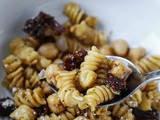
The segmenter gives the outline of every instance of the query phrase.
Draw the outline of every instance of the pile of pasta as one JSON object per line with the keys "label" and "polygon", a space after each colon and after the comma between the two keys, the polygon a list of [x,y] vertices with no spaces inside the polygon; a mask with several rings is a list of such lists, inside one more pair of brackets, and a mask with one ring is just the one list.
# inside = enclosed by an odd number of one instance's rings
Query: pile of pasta
{"label": "pile of pasta", "polygon": [[[98,18],[88,15],[82,10],[78,4],[71,2],[64,6],[64,14],[68,17],[68,21],[63,24],[65,31],[63,34],[56,34],[53,29],[48,27],[45,31],[44,36],[50,40],[41,41],[30,33],[26,38],[17,38],[11,41],[9,45],[10,55],[3,60],[3,64],[6,75],[3,81],[4,85],[10,90],[12,90],[14,104],[17,108],[10,114],[10,117],[17,120],[66,120],[110,120],[114,119],[125,120],[133,120],[139,117],[134,110],[137,109],[143,111],[151,111],[153,110],[160,111],[160,94],[158,90],[157,82],[152,82],[144,86],[129,98],[121,103],[111,107],[96,107],[97,105],[110,100],[120,93],[115,92],[111,87],[106,85],[105,83],[108,78],[106,72],[108,69],[110,63],[112,67],[111,73],[119,78],[126,77],[126,79],[131,72],[129,68],[118,61],[111,61],[105,58],[106,55],[120,56],[128,59],[135,64],[142,74],[155,70],[160,69],[160,55],[155,55],[147,56],[145,48],[130,48],[125,40],[121,39],[115,40],[114,42],[108,43],[107,36],[104,32],[97,30]],[[77,51],[81,51],[86,49],[86,54],[79,67],[69,70],[64,69],[63,62],[66,57]],[[57,87],[59,93],[54,93],[50,88],[48,84],[51,84]],[[40,110],[42,113],[38,114]]]}

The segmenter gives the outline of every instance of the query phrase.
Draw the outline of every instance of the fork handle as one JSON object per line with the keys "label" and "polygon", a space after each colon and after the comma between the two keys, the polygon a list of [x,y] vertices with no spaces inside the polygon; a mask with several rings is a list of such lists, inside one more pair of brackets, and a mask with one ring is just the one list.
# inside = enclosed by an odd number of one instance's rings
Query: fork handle
{"label": "fork handle", "polygon": [[145,74],[146,81],[148,81],[150,79],[157,79],[155,80],[160,79],[160,70],[156,70],[152,72],[150,72]]}

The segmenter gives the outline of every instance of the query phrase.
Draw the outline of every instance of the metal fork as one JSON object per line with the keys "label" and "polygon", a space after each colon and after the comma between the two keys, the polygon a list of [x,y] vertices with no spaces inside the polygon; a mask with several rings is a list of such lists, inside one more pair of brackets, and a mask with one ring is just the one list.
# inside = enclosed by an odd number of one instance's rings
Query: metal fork
{"label": "metal fork", "polygon": [[[97,106],[97,107],[101,107],[112,106],[114,105],[122,102],[128,98],[132,95],[139,89],[146,84],[150,82],[160,80],[160,70],[158,70],[144,74],[143,76],[140,72],[132,62],[124,58],[116,56],[106,56],[106,58],[113,60],[118,60],[124,63],[129,67],[131,68],[133,72],[131,74],[127,80],[127,91],[122,91],[121,93],[123,94],[118,95],[112,100]],[[54,86],[53,85],[49,85],[52,90],[56,93],[57,93],[58,89]]]}

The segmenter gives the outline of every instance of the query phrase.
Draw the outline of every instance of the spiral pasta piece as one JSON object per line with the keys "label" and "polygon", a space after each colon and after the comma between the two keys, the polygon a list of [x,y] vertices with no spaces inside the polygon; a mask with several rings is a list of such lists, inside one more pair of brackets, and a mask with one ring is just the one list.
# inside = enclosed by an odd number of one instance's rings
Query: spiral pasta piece
{"label": "spiral pasta piece", "polygon": [[7,75],[6,76],[5,80],[3,81],[5,85],[9,87],[10,88],[16,87],[19,88],[24,88],[24,79],[23,72],[24,68],[22,67],[22,63],[20,59],[17,57],[13,55],[9,55],[7,58],[6,57],[4,61],[3,59],[3,65]]}
{"label": "spiral pasta piece", "polygon": [[125,105],[121,104],[116,104],[113,108],[111,112],[112,112],[112,116],[119,117],[120,117],[120,120],[134,120],[135,117],[134,116],[132,113],[132,110],[129,109],[127,105],[123,104]]}
{"label": "spiral pasta piece", "polygon": [[77,106],[73,107],[67,107],[67,109],[63,112],[59,114],[59,116],[60,120],[72,120],[77,116],[81,114],[82,114],[83,110],[82,112]]}
{"label": "spiral pasta piece", "polygon": [[95,107],[100,104],[104,102],[106,102],[114,98],[115,95],[113,93],[108,86],[102,85],[100,86],[96,86],[88,89],[85,96],[84,95],[84,99],[82,103],[81,101],[79,104],[80,109],[85,109],[89,107],[90,107],[91,111],[95,111]]}
{"label": "spiral pasta piece", "polygon": [[142,74],[146,74],[145,73],[160,69],[160,56],[156,55],[151,55],[153,56],[150,56],[143,58],[136,62],[135,63],[136,67],[139,69]]}
{"label": "spiral pasta piece", "polygon": [[57,84],[57,88],[59,88],[58,95],[60,99],[63,104],[63,105],[67,106],[72,107],[79,104],[77,103],[80,101],[82,101],[83,97],[80,93],[75,87],[75,83],[74,82],[76,81],[74,81],[76,77],[77,71],[78,70],[75,70],[71,71],[60,71],[58,75],[56,77]]}
{"label": "spiral pasta piece", "polygon": [[53,114],[42,116],[41,115],[38,119],[37,117],[37,120],[61,120],[55,113],[51,113]]}
{"label": "spiral pasta piece", "polygon": [[97,75],[96,70],[98,70],[98,68],[100,65],[101,61],[105,59],[105,56],[99,53],[99,51],[94,45],[91,50],[90,49],[84,59],[84,62],[82,62],[80,68],[79,83],[83,89],[84,89],[91,87],[95,82],[96,84]]}
{"label": "spiral pasta piece", "polygon": [[153,100],[152,104],[152,108],[158,111],[160,111],[160,93],[157,89],[157,91],[155,91]]}
{"label": "spiral pasta piece", "polygon": [[111,116],[110,118],[111,113],[109,109],[107,108],[109,107],[100,107],[102,108],[98,108],[95,113],[96,113],[97,117],[98,115],[98,120],[112,120]]}
{"label": "spiral pasta piece", "polygon": [[148,91],[158,90],[158,81],[155,81],[148,83],[143,90],[143,91],[150,92]]}
{"label": "spiral pasta piece", "polygon": [[151,104],[152,106],[151,102],[152,104],[152,99],[148,96],[146,92],[143,92],[142,95],[142,100],[138,107],[142,110],[152,110]]}
{"label": "spiral pasta piece", "polygon": [[81,114],[81,112],[78,107],[68,108],[70,107],[66,108],[66,110],[57,115],[58,114],[52,113],[51,115],[47,115],[39,117],[38,120],[72,120]]}
{"label": "spiral pasta piece", "polygon": [[88,24],[87,25],[94,28],[97,24],[98,22],[97,18],[92,16],[88,16],[81,10],[79,5],[73,2],[68,3],[65,7],[64,10],[65,15],[67,15],[72,24],[78,24],[82,22],[83,21],[84,21]]}
{"label": "spiral pasta piece", "polygon": [[83,116],[79,116],[74,119],[75,120],[91,120]]}
{"label": "spiral pasta piece", "polygon": [[33,91],[29,89],[24,90],[20,89],[15,93],[14,97],[14,101],[16,106],[25,105],[32,107],[38,107],[42,105],[46,104],[46,102],[44,94],[42,88],[38,87],[39,88],[35,88]]}
{"label": "spiral pasta piece", "polygon": [[107,39],[107,37],[105,33],[101,31],[96,30],[89,27],[87,25],[85,22],[82,22],[82,23],[75,25],[71,27],[70,31],[73,35],[79,39],[79,41],[83,43],[83,44],[90,45],[102,46]]}
{"label": "spiral pasta piece", "polygon": [[39,82],[38,74],[36,70],[32,67],[28,67],[24,70],[25,84],[25,88],[33,89],[35,84],[38,82]]}
{"label": "spiral pasta piece", "polygon": [[130,107],[138,107],[139,103],[143,102],[142,101],[142,93],[140,89],[138,90],[131,96],[126,100],[125,101],[126,104]]}
{"label": "spiral pasta piece", "polygon": [[16,120],[35,120],[35,119],[37,115],[36,116],[36,111],[35,111],[31,108],[30,107],[25,105],[22,105],[20,106],[14,111],[10,114],[10,117]]}
{"label": "spiral pasta piece", "polygon": [[107,71],[109,68],[109,63],[108,59],[105,58],[101,63],[96,73],[97,73],[97,78],[96,83],[100,85],[104,85],[108,77],[107,76]]}
{"label": "spiral pasta piece", "polygon": [[38,53],[34,50],[35,49],[26,45],[25,44],[24,39],[20,38],[18,38],[11,41],[13,42],[10,43],[10,47],[9,47],[12,54],[17,56],[21,59],[22,63],[26,64],[27,65],[32,65],[36,63],[37,63],[38,55],[39,57]]}

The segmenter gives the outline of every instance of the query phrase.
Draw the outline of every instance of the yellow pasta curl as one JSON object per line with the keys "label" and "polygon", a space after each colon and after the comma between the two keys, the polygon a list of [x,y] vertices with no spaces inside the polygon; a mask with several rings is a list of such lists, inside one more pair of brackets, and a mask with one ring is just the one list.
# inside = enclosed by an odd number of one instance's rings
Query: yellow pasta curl
{"label": "yellow pasta curl", "polygon": [[84,62],[82,62],[80,68],[79,83],[83,89],[84,89],[91,87],[95,82],[96,84],[97,75],[96,70],[98,70],[98,68],[100,65],[101,61],[105,59],[105,56],[99,53],[99,50],[94,46],[93,45],[92,49],[87,52],[87,54],[84,59]]}
{"label": "yellow pasta curl", "polygon": [[156,55],[151,55],[153,56],[150,56],[143,58],[136,62],[135,63],[135,64],[142,74],[146,74],[145,73],[160,69],[160,56]]}
{"label": "yellow pasta curl", "polygon": [[38,53],[34,50],[35,49],[26,45],[25,44],[24,39],[20,38],[19,38],[12,40],[12,42],[10,44],[9,49],[10,47],[10,52],[14,55],[18,56],[22,61],[22,63],[26,64],[27,65],[32,65],[36,63],[37,63],[38,55],[39,57]]}
{"label": "yellow pasta curl", "polygon": [[143,92],[142,95],[142,100],[138,107],[142,110],[152,110],[151,105],[152,105],[151,102],[152,104],[152,99],[148,96],[146,92]]}
{"label": "yellow pasta curl", "polygon": [[85,96],[84,97],[84,101],[79,103],[80,110],[81,109],[85,109],[89,107],[90,107],[91,111],[95,111],[95,107],[100,104],[104,102],[106,102],[114,98],[114,94],[113,93],[108,86],[102,85],[100,86],[96,86],[88,89]]}
{"label": "yellow pasta curl", "polygon": [[97,73],[97,78],[96,83],[102,85],[104,85],[108,77],[107,76],[107,71],[109,68],[109,63],[108,59],[104,58],[104,59],[101,63],[96,73]]}
{"label": "yellow pasta curl", "polygon": [[25,88],[33,89],[35,84],[38,82],[39,82],[38,74],[36,70],[32,67],[28,67],[24,70],[25,84]]}
{"label": "yellow pasta curl", "polygon": [[55,113],[51,113],[53,114],[42,116],[41,115],[38,119],[37,117],[37,120],[61,120]]}
{"label": "yellow pasta curl", "polygon": [[80,40],[83,44],[90,45],[102,46],[106,40],[107,38],[106,34],[104,32],[95,30],[87,26],[88,25],[84,22],[81,23],[76,25],[75,25],[71,27],[70,32],[79,39],[79,42]]}
{"label": "yellow pasta curl", "polygon": [[126,104],[130,107],[138,107],[139,103],[143,102],[142,101],[142,93],[140,89],[138,90],[131,96],[126,100],[125,101]]}
{"label": "yellow pasta curl", "polygon": [[4,61],[3,59],[3,65],[7,75],[6,76],[5,81],[4,79],[4,84],[10,88],[16,87],[19,88],[23,88],[24,86],[24,82],[23,69],[21,60],[17,57],[13,55],[9,55]]}
{"label": "yellow pasta curl", "polygon": [[120,104],[116,104],[113,108],[114,109],[110,112],[112,112],[112,116],[120,117],[120,120],[134,120],[135,117],[134,116],[132,113],[132,110],[129,109],[127,105]]}
{"label": "yellow pasta curl", "polygon": [[14,111],[10,114],[10,117],[16,120],[35,120],[36,116],[37,116],[35,111],[31,108],[30,107],[25,105],[22,105],[20,106]]}
{"label": "yellow pasta curl", "polygon": [[38,120],[73,120],[75,117],[80,115],[81,114],[82,114],[78,107],[68,108],[70,107],[66,108],[66,110],[65,111],[60,113],[61,114],[56,115],[58,114],[53,113],[50,115],[46,115],[42,117],[39,117]]}
{"label": "yellow pasta curl", "polygon": [[46,104],[46,102],[44,94],[42,88],[38,88],[40,87],[37,88],[36,87],[33,91],[29,89],[24,90],[20,89],[15,93],[14,97],[14,101],[16,106],[25,105],[32,107],[38,107],[42,105]]}
{"label": "yellow pasta curl", "polygon": [[83,116],[79,116],[74,119],[75,120],[91,120]]}
{"label": "yellow pasta curl", "polygon": [[57,84],[57,88],[59,88],[58,95],[62,103],[66,106],[72,107],[78,104],[80,100],[81,102],[83,98],[83,97],[80,93],[75,87],[75,83],[74,82],[76,81],[74,81],[76,77],[77,71],[78,70],[74,70],[70,72],[66,71],[60,71],[58,75],[56,77]]}
{"label": "yellow pasta curl", "polygon": [[82,21],[86,21],[87,25],[91,27],[95,27],[96,26],[98,22],[97,18],[92,16],[88,16],[81,10],[79,5],[73,2],[68,3],[65,7],[64,12],[68,17],[72,24],[78,24],[82,22]]}

